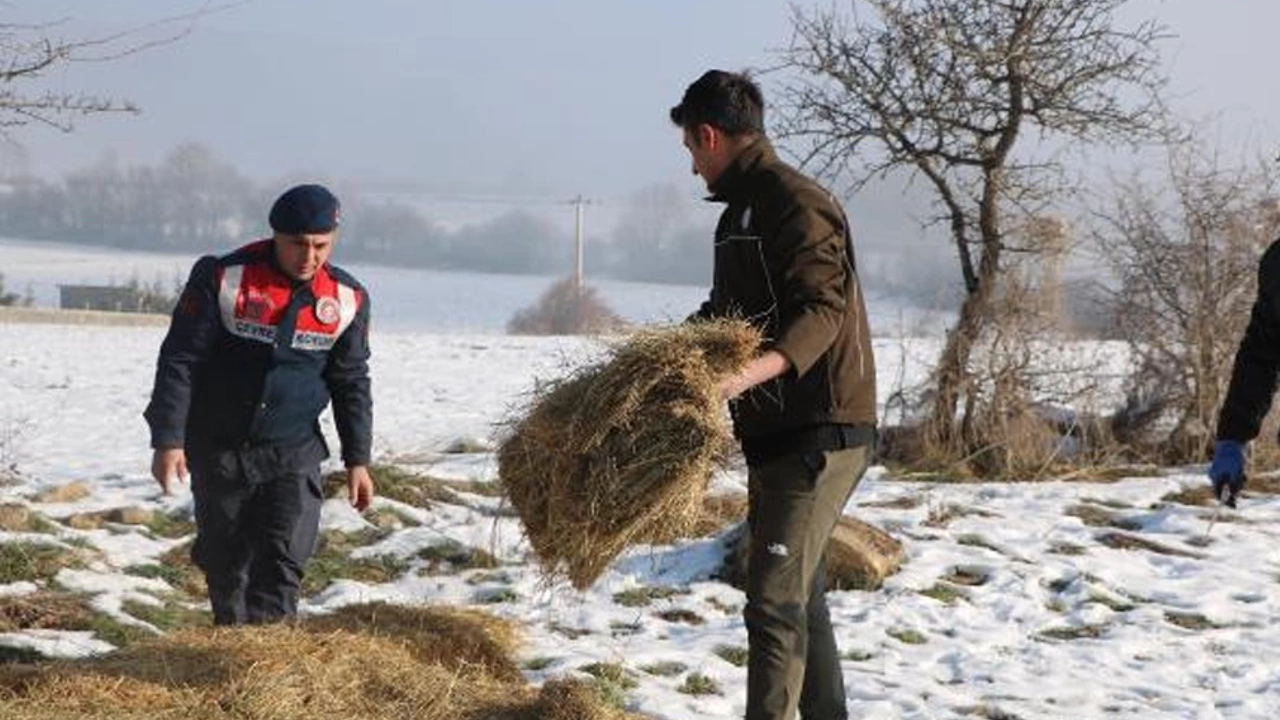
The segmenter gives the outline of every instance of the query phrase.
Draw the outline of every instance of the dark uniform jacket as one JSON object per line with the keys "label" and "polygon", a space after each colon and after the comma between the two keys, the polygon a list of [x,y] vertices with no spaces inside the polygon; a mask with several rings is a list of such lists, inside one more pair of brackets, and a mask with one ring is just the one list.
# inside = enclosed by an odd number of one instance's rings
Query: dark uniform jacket
{"label": "dark uniform jacket", "polygon": [[1260,262],[1258,274],[1258,294],[1253,306],[1248,326],[1237,352],[1228,393],[1219,413],[1217,439],[1247,442],[1258,436],[1261,424],[1271,405],[1276,388],[1277,372],[1280,367],[1280,240],[1268,247]]}
{"label": "dark uniform jacket", "polygon": [[294,281],[280,271],[270,239],[250,244],[222,257],[205,256],[196,263],[175,311],[160,353],[152,399],[144,414],[150,426],[153,448],[181,448],[201,453],[273,447],[294,447],[322,439],[317,419],[331,399],[345,465],[368,465],[371,447],[371,400],[368,361],[369,296],[362,286],[343,270],[326,264],[307,282]]}
{"label": "dark uniform jacket", "polygon": [[747,450],[766,444],[770,437],[783,438],[799,429],[825,425],[873,427],[875,422],[875,373],[868,325],[847,222],[838,203],[825,189],[778,159],[768,140],[762,138],[745,148],[712,186],[712,200],[727,203],[716,228],[713,284],[708,300],[697,313],[703,317],[742,316],[764,331],[767,347],[783,354],[793,368],[776,380],[758,385],[732,404],[735,432]]}

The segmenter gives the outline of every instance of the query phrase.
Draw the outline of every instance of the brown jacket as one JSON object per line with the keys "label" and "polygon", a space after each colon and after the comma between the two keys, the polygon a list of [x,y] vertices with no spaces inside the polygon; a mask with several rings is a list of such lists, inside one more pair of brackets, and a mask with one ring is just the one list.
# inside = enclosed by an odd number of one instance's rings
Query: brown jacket
{"label": "brown jacket", "polygon": [[711,200],[727,204],[716,229],[713,284],[709,299],[696,314],[701,317],[744,316],[765,333],[767,348],[777,350],[791,362],[792,369],[776,380],[758,386],[731,404],[736,434],[744,443],[824,424],[871,425],[875,424],[875,372],[867,319],[846,218],[837,201],[824,188],[778,159],[768,140],[762,138],[744,148],[713,186]]}

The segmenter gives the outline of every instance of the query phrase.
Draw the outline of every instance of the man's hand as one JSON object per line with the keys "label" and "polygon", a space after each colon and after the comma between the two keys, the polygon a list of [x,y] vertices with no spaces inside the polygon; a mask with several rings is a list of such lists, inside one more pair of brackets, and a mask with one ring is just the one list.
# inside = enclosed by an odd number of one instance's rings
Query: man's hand
{"label": "man's hand", "polygon": [[1243,443],[1231,440],[1220,440],[1215,443],[1214,454],[1209,474],[1215,496],[1218,500],[1229,507],[1235,507],[1237,497],[1245,482],[1245,447]]}
{"label": "man's hand", "polygon": [[723,381],[719,388],[722,400],[733,400],[753,387],[778,377],[787,372],[791,366],[790,360],[776,350],[769,350],[750,362],[738,373]]}
{"label": "man's hand", "polygon": [[172,485],[175,480],[180,483],[185,482],[188,475],[187,461],[184,449],[180,448],[171,448],[167,449],[156,449],[153,454],[151,470],[153,478],[157,481],[165,495],[172,495]]}
{"label": "man's hand", "polygon": [[367,466],[355,466],[347,468],[349,500],[354,508],[362,512],[369,507],[374,495],[374,483]]}

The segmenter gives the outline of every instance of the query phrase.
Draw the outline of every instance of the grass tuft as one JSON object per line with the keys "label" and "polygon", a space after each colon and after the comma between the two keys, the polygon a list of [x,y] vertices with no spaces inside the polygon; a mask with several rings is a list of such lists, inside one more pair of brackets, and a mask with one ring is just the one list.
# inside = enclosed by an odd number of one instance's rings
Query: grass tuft
{"label": "grass tuft", "polygon": [[[375,464],[369,468],[374,481],[377,496],[425,509],[437,502],[457,504],[458,498],[455,492],[447,486],[447,482],[439,479],[414,473],[394,465],[382,464]],[[347,497],[347,479],[345,471],[336,471],[326,476],[322,481],[325,497]]]}
{"label": "grass tuft", "polygon": [[162,605],[151,605],[132,600],[126,600],[122,605],[122,610],[133,617],[148,623],[165,632],[181,629],[212,626],[212,615],[208,608],[202,607],[197,608],[171,597],[162,599]]}
{"label": "grass tuft", "polygon": [[185,513],[176,512],[172,513],[154,512],[146,526],[149,532],[155,537],[174,539],[184,538],[195,534],[196,528],[193,519]]}
{"label": "grass tuft", "polygon": [[672,661],[662,661],[642,666],[640,669],[647,674],[659,677],[673,677],[685,672],[689,668],[683,663]]}
{"label": "grass tuft", "polygon": [[48,583],[62,568],[79,568],[84,566],[83,556],[74,549],[58,544],[20,541],[0,543],[0,584],[5,584],[25,581]]}
{"label": "grass tuft", "polygon": [[713,652],[719,657],[729,663],[737,667],[743,667],[747,664],[749,652],[747,647],[726,645],[722,644],[715,647]]}
{"label": "grass tuft", "polygon": [[691,610],[676,608],[655,613],[655,616],[668,622],[692,625],[696,626],[704,624],[705,620],[699,615]]}
{"label": "grass tuft", "polygon": [[985,585],[990,579],[990,573],[986,570],[981,568],[968,566],[958,566],[953,568],[945,575],[941,579],[946,582],[956,585],[973,587]]}
{"label": "grass tuft", "polygon": [[905,495],[895,498],[879,501],[871,501],[859,503],[859,507],[907,510],[916,508],[925,503],[925,497],[922,495]]}
{"label": "grass tuft", "polygon": [[695,696],[716,695],[721,694],[721,689],[718,683],[713,679],[700,673],[695,672],[689,674],[681,685],[676,690],[681,693]]}
{"label": "grass tuft", "polygon": [[615,593],[612,598],[616,604],[631,608],[648,606],[657,600],[663,600],[682,595],[687,595],[691,592],[685,588],[679,588],[656,586],[642,586]]}
{"label": "grass tuft", "polygon": [[944,582],[937,582],[933,586],[918,591],[920,595],[930,598],[948,605],[953,605],[960,600],[968,600],[967,595],[961,590],[952,584]]}
{"label": "grass tuft", "polygon": [[1066,556],[1080,556],[1087,553],[1087,549],[1083,546],[1068,542],[1062,541],[1053,541],[1048,547],[1047,552]]}
{"label": "grass tuft", "polygon": [[1174,611],[1166,611],[1164,615],[1166,621],[1181,628],[1194,631],[1220,629],[1228,626],[1213,622],[1201,613]]}
{"label": "grass tuft", "polygon": [[539,672],[546,669],[559,662],[558,658],[545,656],[541,656],[525,661],[522,665],[523,669],[534,672]]}
{"label": "grass tuft", "polygon": [[130,647],[140,642],[156,638],[156,634],[144,627],[123,622],[115,618],[102,614],[91,616],[85,627],[72,629],[84,629],[91,630],[96,638],[121,649]]}
{"label": "grass tuft", "polygon": [[0,633],[53,629],[85,629],[95,612],[88,606],[86,597],[79,594],[56,591],[42,591],[27,595],[0,595]]}
{"label": "grass tuft", "polygon": [[502,564],[490,553],[481,549],[471,547],[451,540],[425,547],[417,553],[416,557],[427,562],[427,572],[435,573],[443,569],[454,571],[479,569],[490,570],[498,567]]}
{"label": "grass tuft", "polygon": [[1053,641],[1070,641],[1082,639],[1095,639],[1100,638],[1106,633],[1107,625],[1103,624],[1083,624],[1085,625],[1056,627],[1042,630],[1035,635],[1039,639]]}
{"label": "grass tuft", "polygon": [[915,645],[919,645],[927,643],[928,639],[924,634],[917,630],[906,628],[891,628],[886,630],[887,635],[906,644]]}
{"label": "grass tuft", "polygon": [[302,583],[302,593],[308,597],[322,590],[336,579],[347,579],[372,584],[386,583],[408,570],[408,561],[395,555],[353,558],[350,553],[355,549],[382,539],[388,534],[386,530],[369,529],[353,534],[333,532],[324,533],[321,537],[318,550],[306,567]]}
{"label": "grass tuft", "polygon": [[1002,549],[989,540],[982,536],[977,534],[964,534],[957,538],[956,542],[960,545],[966,546],[983,548],[1001,554],[1005,554],[1003,549]]}
{"label": "grass tuft", "polygon": [[623,690],[631,690],[638,687],[638,682],[628,674],[624,666],[620,663],[591,663],[578,669],[596,678],[612,684]]}
{"label": "grass tuft", "polygon": [[499,589],[485,590],[477,593],[475,597],[476,601],[483,604],[499,604],[515,602],[519,600],[520,596],[516,591],[510,588],[497,588]]}
{"label": "grass tuft", "polygon": [[1140,531],[1143,527],[1142,523],[1133,519],[1123,517],[1109,509],[1093,504],[1077,504],[1066,509],[1064,513],[1068,516],[1079,518],[1084,524],[1093,527],[1110,527],[1128,531]]}
{"label": "grass tuft", "polygon": [[1097,541],[1105,546],[1121,550],[1138,550],[1176,557],[1201,558],[1198,554],[1173,548],[1135,535],[1119,532],[1107,532],[1098,536]]}
{"label": "grass tuft", "polygon": [[1090,593],[1089,598],[1084,602],[1087,604],[1097,604],[1106,607],[1114,612],[1121,613],[1132,611],[1138,606],[1134,603],[1095,591]]}

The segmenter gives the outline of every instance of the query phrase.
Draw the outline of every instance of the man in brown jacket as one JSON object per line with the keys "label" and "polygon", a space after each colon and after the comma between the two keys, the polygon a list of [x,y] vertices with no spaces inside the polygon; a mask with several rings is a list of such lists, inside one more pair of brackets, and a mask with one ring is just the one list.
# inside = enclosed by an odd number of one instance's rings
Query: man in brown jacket
{"label": "man in brown jacket", "polygon": [[745,616],[749,642],[746,720],[793,720],[798,708],[804,720],[842,720],[848,717],[837,649],[824,596],[824,550],[835,524],[867,466],[875,435],[875,374],[867,320],[847,222],[839,204],[825,189],[779,160],[763,131],[763,100],[759,88],[746,76],[712,70],[690,85],[669,117],[682,131],[694,173],[704,178],[713,200],[727,204],[716,228],[712,290],[696,317],[743,316],[762,330],[767,340],[765,351],[720,389],[731,406],[735,430],[748,464],[750,549]]}

